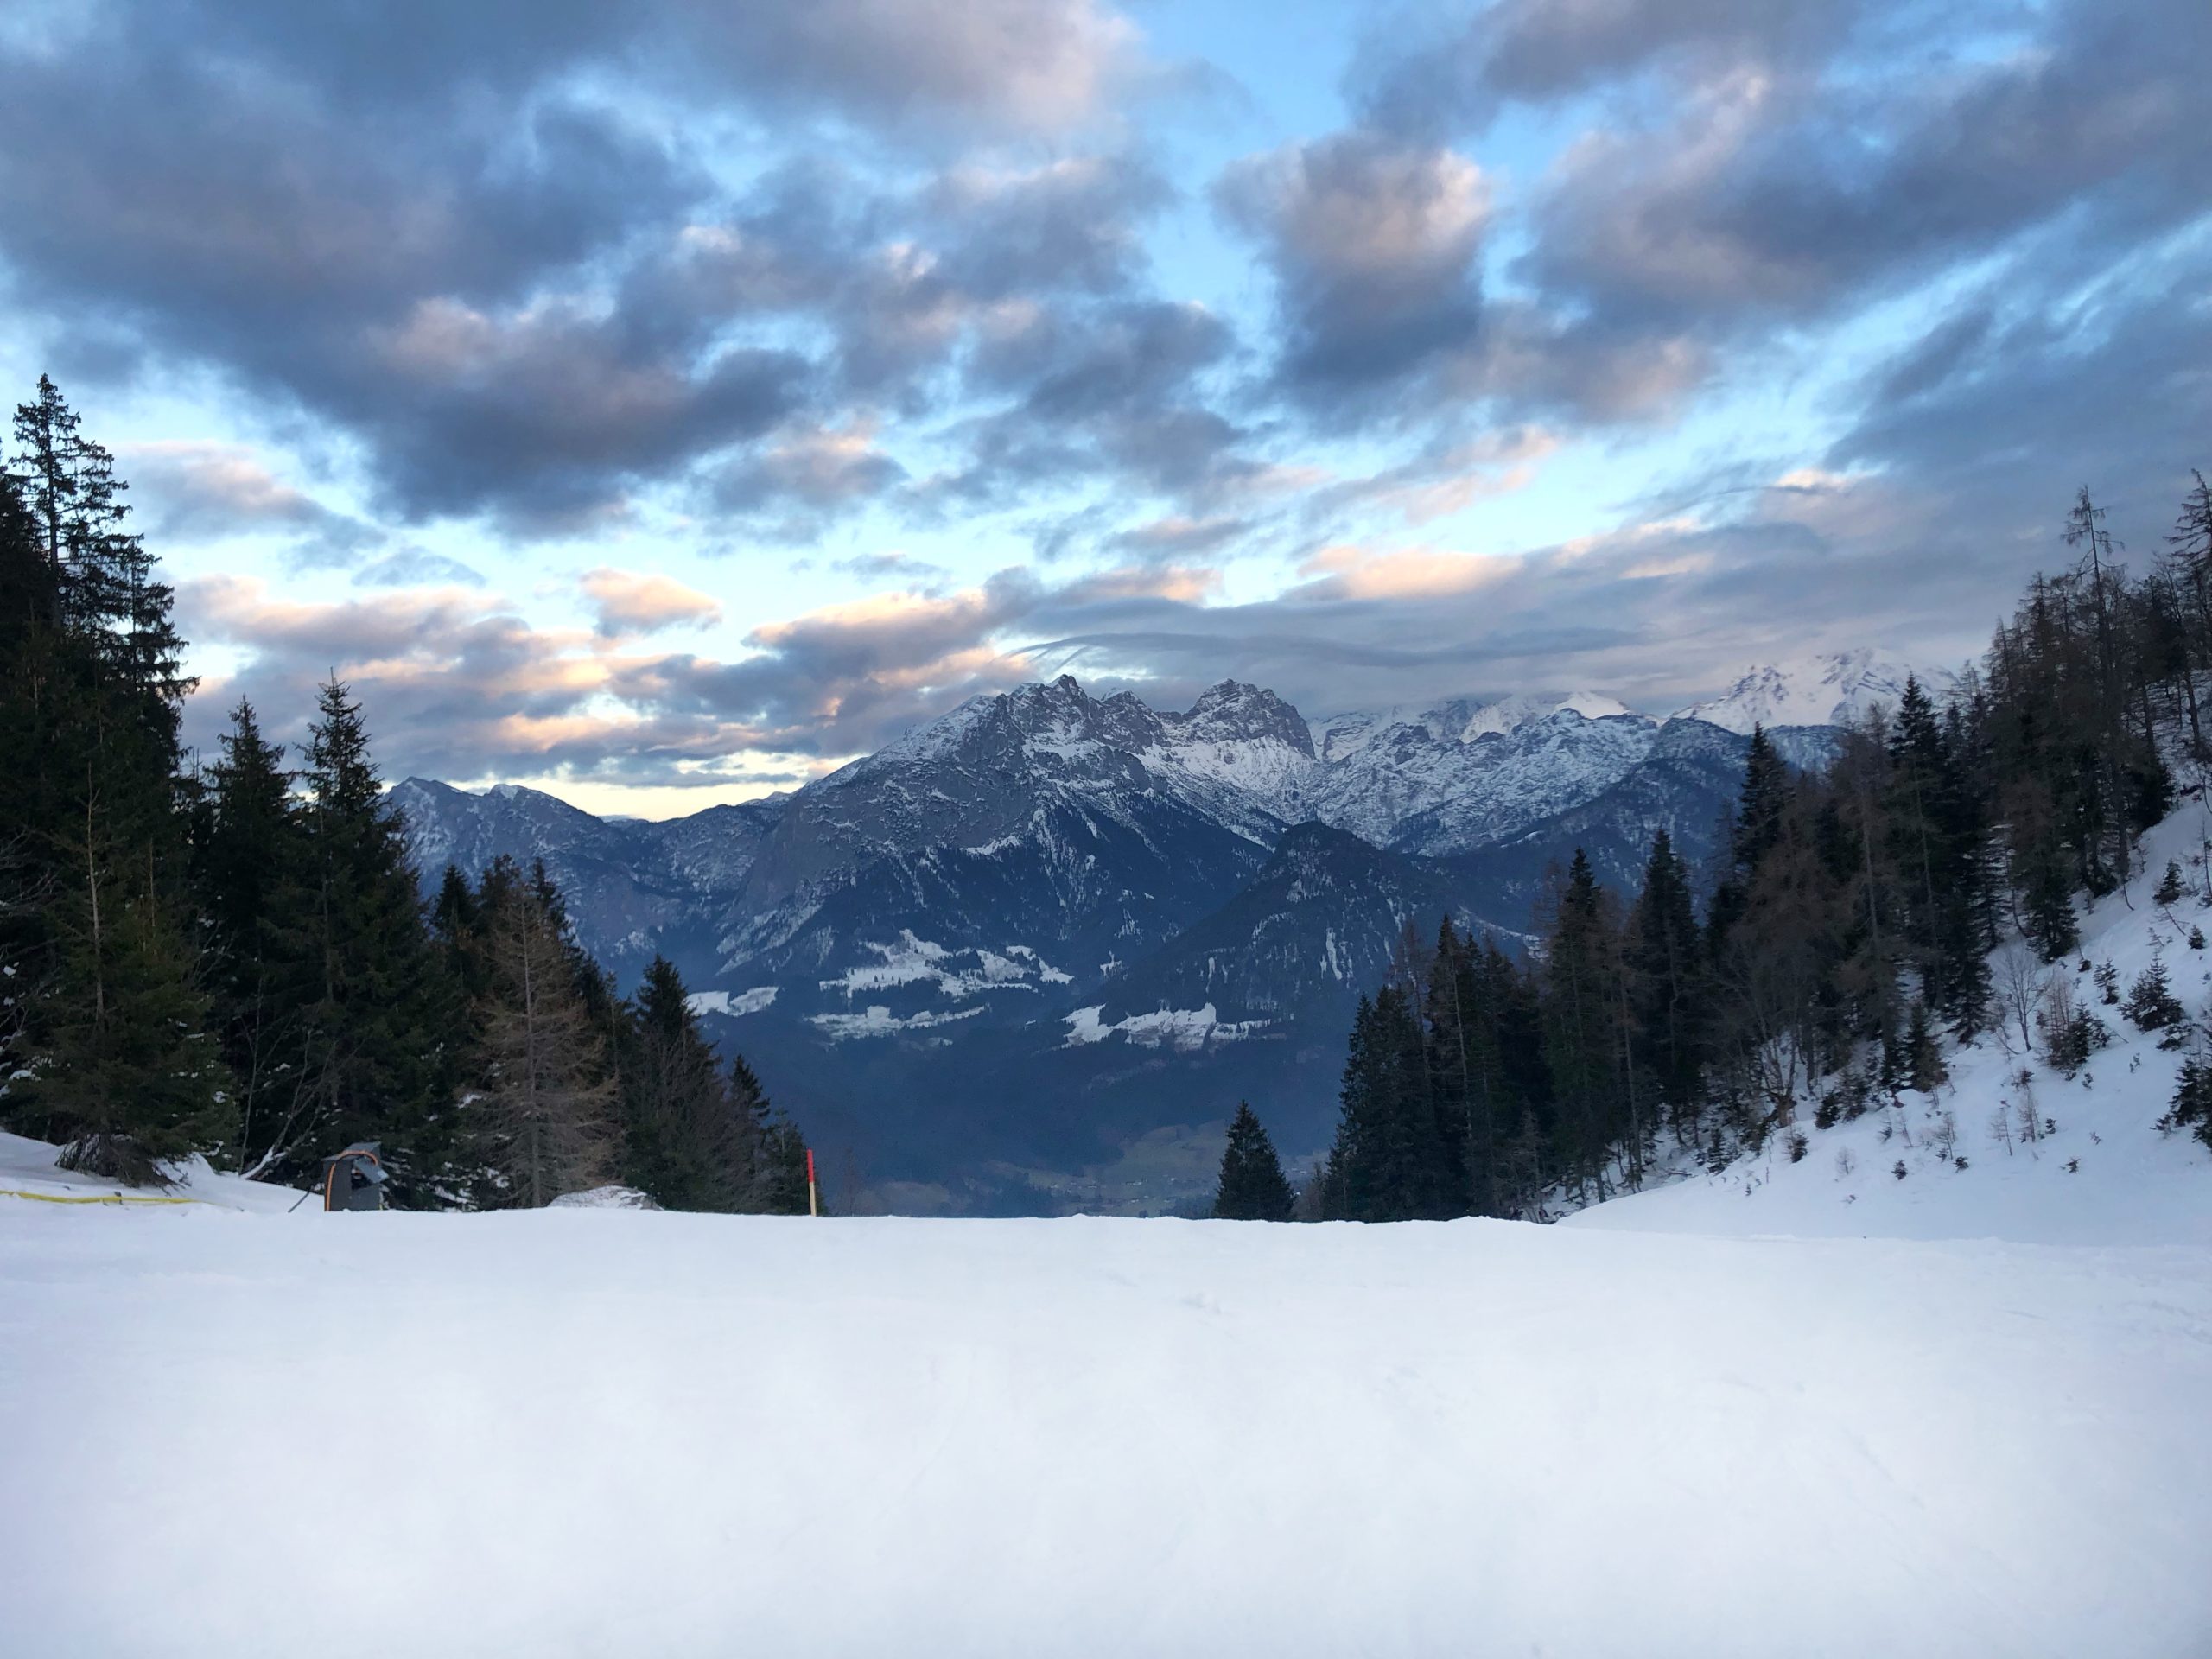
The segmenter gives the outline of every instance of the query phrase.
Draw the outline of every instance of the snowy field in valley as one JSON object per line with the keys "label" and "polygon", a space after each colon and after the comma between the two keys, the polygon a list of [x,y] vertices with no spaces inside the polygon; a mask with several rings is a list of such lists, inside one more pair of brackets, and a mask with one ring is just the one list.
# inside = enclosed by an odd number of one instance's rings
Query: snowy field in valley
{"label": "snowy field in valley", "polygon": [[[238,1213],[292,1197],[203,1177],[191,1205],[124,1208],[0,1198],[0,1647],[23,1655],[1109,1654],[2175,1656],[2212,1652],[2212,1255],[2202,1241],[2120,1245],[1725,1237],[1479,1222],[1360,1228],[1159,1222],[728,1218],[586,1209],[480,1217]],[[96,1189],[37,1169],[39,1148],[6,1142],[0,1186]]]}

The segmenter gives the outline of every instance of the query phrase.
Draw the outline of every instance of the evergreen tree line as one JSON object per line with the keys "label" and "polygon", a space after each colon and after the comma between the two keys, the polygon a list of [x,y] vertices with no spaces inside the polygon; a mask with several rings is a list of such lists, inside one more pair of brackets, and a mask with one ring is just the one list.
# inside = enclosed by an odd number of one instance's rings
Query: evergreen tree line
{"label": "evergreen tree line", "polygon": [[[1916,680],[1842,736],[1825,771],[1798,772],[1757,728],[1714,868],[1694,872],[1660,830],[1633,896],[1607,891],[1581,850],[1551,877],[1525,961],[1445,921],[1432,943],[1406,936],[1387,983],[1360,1002],[1350,1035],[1336,1139],[1300,1213],[1366,1220],[1541,1215],[1640,1185],[1658,1158],[1689,1152],[1717,1169],[1811,1111],[1829,1122],[1897,1091],[1942,1081],[1941,1036],[1991,1039],[2071,1072],[2109,1032],[2072,988],[2079,938],[2075,895],[2111,893],[2134,873],[2138,839],[2172,809],[2177,765],[2200,786],[2209,760],[2202,677],[2212,666],[2212,490],[2199,474],[2148,573],[2131,576],[2086,489],[2063,525],[2072,563],[2034,580],[1982,659],[1939,703]],[[2212,1141],[2212,1044],[2171,995],[2162,972],[2106,1001],[2190,1053],[2167,1122]],[[2187,892],[2177,866],[2154,897],[2170,906]]]}
{"label": "evergreen tree line", "polygon": [[423,905],[398,816],[386,801],[361,709],[336,678],[321,687],[309,738],[295,763],[241,700],[211,765],[190,765],[178,738],[187,677],[169,590],[128,519],[127,487],[48,379],[18,409],[0,493],[0,1122],[61,1144],[63,1166],[146,1184],[188,1153],[254,1178],[294,1182],[315,1174],[323,1156],[358,1140],[381,1141],[393,1201],[415,1207],[527,1205],[617,1179],[672,1208],[804,1212],[804,1146],[741,1057],[725,1066],[702,1035],[674,967],[658,960],[627,1001],[576,943],[560,893],[543,871],[500,860],[474,880],[449,868],[435,904]]}

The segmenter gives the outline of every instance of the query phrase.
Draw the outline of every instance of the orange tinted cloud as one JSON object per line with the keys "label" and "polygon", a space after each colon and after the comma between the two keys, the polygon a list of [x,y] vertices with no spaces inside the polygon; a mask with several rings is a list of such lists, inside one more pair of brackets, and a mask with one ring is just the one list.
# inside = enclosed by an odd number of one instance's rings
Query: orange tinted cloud
{"label": "orange tinted cloud", "polygon": [[587,572],[578,583],[597,613],[601,634],[645,633],[681,624],[708,625],[721,619],[721,607],[714,598],[664,575],[630,572],[603,566]]}
{"label": "orange tinted cloud", "polygon": [[1512,557],[1421,547],[1382,551],[1346,543],[1327,547],[1304,562],[1300,572],[1315,579],[1295,593],[1306,598],[1369,600],[1431,597],[1462,594],[1505,578],[1519,563]]}

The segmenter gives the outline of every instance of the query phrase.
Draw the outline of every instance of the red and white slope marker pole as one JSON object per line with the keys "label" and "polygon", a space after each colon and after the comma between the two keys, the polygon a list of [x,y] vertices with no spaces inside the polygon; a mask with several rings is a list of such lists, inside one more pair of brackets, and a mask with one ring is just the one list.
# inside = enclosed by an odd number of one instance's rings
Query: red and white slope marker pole
{"label": "red and white slope marker pole", "polygon": [[806,1163],[810,1217],[818,1217],[819,1211],[814,1151],[810,1147],[806,1150]]}

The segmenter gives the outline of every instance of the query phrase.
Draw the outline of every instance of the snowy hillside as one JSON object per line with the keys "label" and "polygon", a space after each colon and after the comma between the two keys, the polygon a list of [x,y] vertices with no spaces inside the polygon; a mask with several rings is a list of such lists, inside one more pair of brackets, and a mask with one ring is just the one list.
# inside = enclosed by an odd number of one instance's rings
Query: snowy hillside
{"label": "snowy hillside", "polygon": [[0,1411],[10,1427],[0,1527],[0,1615],[10,1653],[118,1656],[814,1654],[1440,1656],[1803,1655],[2157,1659],[2201,1652],[2212,1613],[2202,1542],[2212,1532],[2212,1251],[1671,1236],[1475,1221],[1390,1226],[723,1217],[591,1207],[493,1216],[243,1215],[194,1206],[123,1211],[0,1198]]}
{"label": "snowy hillside", "polygon": [[[2030,1240],[2055,1243],[2212,1243],[2212,1154],[2188,1135],[2161,1132],[2183,1053],[2160,1045],[2177,1031],[2141,1032],[2099,991],[2096,970],[2107,963],[2121,998],[2153,962],[2163,962],[2174,995],[2191,1017],[2212,1020],[2212,950],[2187,945],[2192,927],[2211,927],[2202,851],[2212,830],[2212,810],[2192,800],[2143,839],[2139,872],[2127,888],[2084,908],[2080,951],[2046,967],[2022,950],[1999,951],[1995,962],[2000,1002],[2051,994],[2060,982],[2106,1026],[2112,1041],[2069,1077],[2028,1051],[2015,1011],[2004,1033],[1985,1033],[1971,1047],[1947,1049],[1948,1083],[1929,1095],[1906,1090],[1894,1106],[1878,1097],[1866,1115],[1821,1129],[1808,1109],[1797,1126],[1806,1138],[1802,1160],[1791,1161],[1789,1132],[1776,1136],[1755,1160],[1601,1205],[1568,1217],[1566,1225],[1639,1230]],[[2151,897],[2170,859],[2180,863],[2195,893],[2164,910]],[[2005,998],[2009,976],[2033,973],[2034,985]]]}

